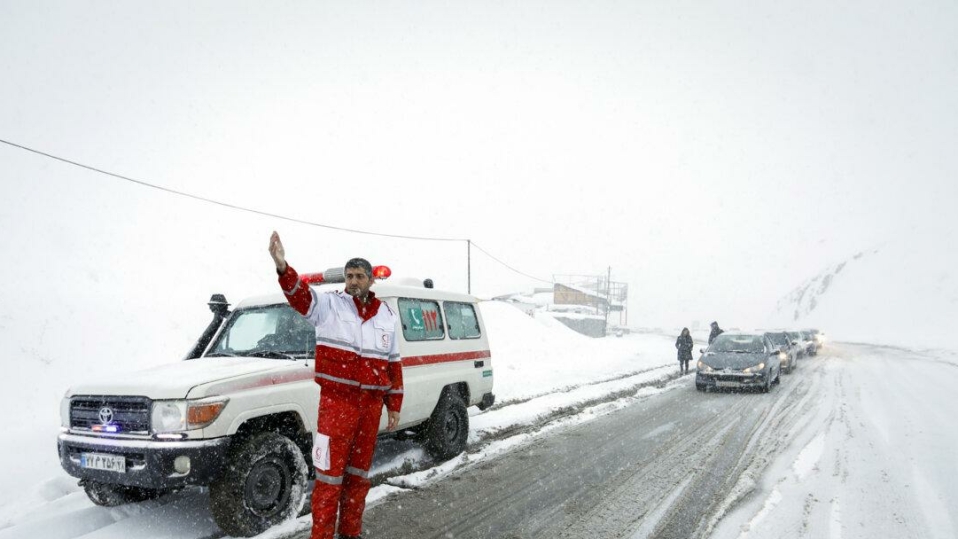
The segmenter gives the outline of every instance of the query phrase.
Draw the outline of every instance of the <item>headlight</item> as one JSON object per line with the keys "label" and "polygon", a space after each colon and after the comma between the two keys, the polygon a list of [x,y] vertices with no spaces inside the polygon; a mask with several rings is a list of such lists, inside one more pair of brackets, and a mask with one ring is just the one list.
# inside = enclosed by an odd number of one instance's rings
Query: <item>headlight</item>
{"label": "headlight", "polygon": [[61,423],[61,427],[65,429],[69,429],[71,423],[70,412],[71,400],[69,397],[65,397],[61,400],[60,413]]}
{"label": "headlight", "polygon": [[192,401],[180,400],[154,402],[151,417],[152,432],[157,433],[170,433],[203,428],[216,420],[228,402],[228,398],[218,397]]}
{"label": "headlight", "polygon": [[700,360],[697,365],[698,370],[700,370],[704,372],[712,372],[714,369]]}
{"label": "headlight", "polygon": [[744,373],[749,374],[754,372],[758,372],[764,370],[765,366],[764,362],[761,363],[755,366],[747,368],[743,370]]}
{"label": "headlight", "polygon": [[186,401],[154,401],[151,417],[151,425],[153,433],[165,433],[182,431],[186,430]]}

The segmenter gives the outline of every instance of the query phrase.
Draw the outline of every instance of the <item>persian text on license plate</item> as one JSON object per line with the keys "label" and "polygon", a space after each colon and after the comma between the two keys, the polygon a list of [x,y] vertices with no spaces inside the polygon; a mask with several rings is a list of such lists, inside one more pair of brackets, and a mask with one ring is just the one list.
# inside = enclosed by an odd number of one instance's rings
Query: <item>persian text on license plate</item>
{"label": "persian text on license plate", "polygon": [[716,386],[719,387],[740,387],[741,383],[737,381],[716,381]]}
{"label": "persian text on license plate", "polygon": [[125,457],[117,455],[102,454],[96,453],[81,453],[80,463],[81,467],[88,469],[93,469],[109,471],[121,473],[125,473]]}

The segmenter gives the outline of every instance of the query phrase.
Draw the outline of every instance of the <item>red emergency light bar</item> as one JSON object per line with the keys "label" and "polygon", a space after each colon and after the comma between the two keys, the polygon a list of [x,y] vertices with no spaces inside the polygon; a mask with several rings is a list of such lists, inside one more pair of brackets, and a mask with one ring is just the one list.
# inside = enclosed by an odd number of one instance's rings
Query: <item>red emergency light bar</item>
{"label": "red emergency light bar", "polygon": [[[299,275],[300,281],[306,284],[341,283],[345,283],[345,277],[344,268],[331,268],[321,273],[308,273]],[[371,269],[374,280],[380,280],[385,279],[391,276],[391,271],[389,267],[385,266],[375,266]]]}
{"label": "red emergency light bar", "polygon": [[300,274],[299,277],[300,281],[305,284],[320,284],[324,282],[324,277],[323,273],[309,273],[307,274]]}

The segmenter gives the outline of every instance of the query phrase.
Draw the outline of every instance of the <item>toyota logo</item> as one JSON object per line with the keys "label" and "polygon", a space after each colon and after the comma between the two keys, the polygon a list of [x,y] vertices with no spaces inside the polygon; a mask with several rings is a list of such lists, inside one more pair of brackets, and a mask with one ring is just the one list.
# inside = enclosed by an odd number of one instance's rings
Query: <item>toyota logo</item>
{"label": "toyota logo", "polygon": [[114,416],[114,411],[109,406],[105,406],[99,409],[99,419],[103,425],[107,425],[113,420]]}

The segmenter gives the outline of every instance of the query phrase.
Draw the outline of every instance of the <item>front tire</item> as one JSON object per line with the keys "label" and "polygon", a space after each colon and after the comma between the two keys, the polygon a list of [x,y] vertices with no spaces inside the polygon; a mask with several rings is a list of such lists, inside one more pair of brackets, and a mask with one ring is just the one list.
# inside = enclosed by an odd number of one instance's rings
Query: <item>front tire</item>
{"label": "front tire", "polygon": [[86,480],[83,484],[84,490],[89,499],[96,505],[107,507],[114,507],[126,504],[139,502],[156,497],[162,492],[149,489],[120,485],[103,483],[98,481]]}
{"label": "front tire", "polygon": [[443,390],[436,407],[423,432],[425,449],[435,460],[448,460],[465,450],[469,428],[469,419],[465,404],[458,392],[448,388]]}
{"label": "front tire", "polygon": [[304,505],[307,482],[307,466],[302,452],[290,439],[275,433],[270,432],[256,435],[241,442],[230,450],[228,467],[219,478],[210,485],[210,497],[211,511],[218,526],[229,535],[247,537],[259,534],[277,524],[296,517]]}

